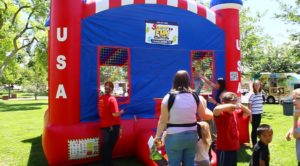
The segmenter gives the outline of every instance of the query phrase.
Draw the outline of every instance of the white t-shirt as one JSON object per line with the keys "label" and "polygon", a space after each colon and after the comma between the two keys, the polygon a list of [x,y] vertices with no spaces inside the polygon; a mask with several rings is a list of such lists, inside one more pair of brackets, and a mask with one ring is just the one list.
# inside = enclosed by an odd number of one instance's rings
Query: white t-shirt
{"label": "white t-shirt", "polygon": [[195,161],[202,161],[206,160],[209,161],[209,154],[208,154],[210,146],[206,145],[203,141],[204,140],[200,139],[197,144],[196,154],[195,157]]}
{"label": "white t-shirt", "polygon": [[[175,100],[170,110],[169,115],[169,119],[168,123],[175,124],[182,124],[193,123],[197,121],[196,117],[197,109],[197,104],[195,99],[191,93],[181,93],[176,95]],[[186,131],[197,130],[197,129],[196,125],[192,127],[171,127],[167,128],[167,134],[171,134],[180,133]],[[169,95],[168,93],[163,99],[162,104],[168,107],[168,103]]]}

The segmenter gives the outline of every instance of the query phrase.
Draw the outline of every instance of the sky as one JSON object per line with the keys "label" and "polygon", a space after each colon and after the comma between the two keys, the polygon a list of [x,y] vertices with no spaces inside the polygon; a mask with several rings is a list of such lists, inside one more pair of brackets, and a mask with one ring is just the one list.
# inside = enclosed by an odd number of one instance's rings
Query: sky
{"label": "sky", "polygon": [[[243,7],[250,7],[250,15],[254,17],[255,17],[257,12],[264,13],[265,13],[261,20],[258,24],[260,26],[264,29],[264,34],[266,34],[272,37],[274,41],[274,44],[279,45],[290,40],[288,39],[290,32],[288,31],[300,31],[300,27],[295,25],[287,24],[282,21],[279,19],[275,18],[275,13],[281,13],[281,10],[279,5],[277,1],[275,0],[248,0],[243,2]],[[281,0],[281,1],[286,3],[295,5],[295,0]],[[210,0],[199,0],[205,2],[210,2]]]}

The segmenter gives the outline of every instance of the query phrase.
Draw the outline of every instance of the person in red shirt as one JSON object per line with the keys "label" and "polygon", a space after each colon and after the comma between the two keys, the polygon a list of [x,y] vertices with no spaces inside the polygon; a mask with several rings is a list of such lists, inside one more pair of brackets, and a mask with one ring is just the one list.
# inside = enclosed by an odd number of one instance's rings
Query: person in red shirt
{"label": "person in red shirt", "polygon": [[101,160],[102,166],[112,166],[112,153],[115,145],[119,137],[120,129],[120,116],[123,112],[123,110],[119,111],[119,107],[116,98],[113,96],[111,96],[112,91],[113,93],[114,86],[112,82],[106,82],[105,85],[105,94],[99,98],[98,108],[100,120],[100,127],[102,131],[103,137],[103,145],[101,149]]}
{"label": "person in red shirt", "polygon": [[240,148],[239,137],[237,122],[237,114],[243,112],[244,116],[248,116],[252,113],[247,107],[237,102],[237,94],[230,92],[225,92],[222,97],[221,104],[215,107],[213,112],[217,130],[217,160],[218,166],[237,166],[237,152]]}

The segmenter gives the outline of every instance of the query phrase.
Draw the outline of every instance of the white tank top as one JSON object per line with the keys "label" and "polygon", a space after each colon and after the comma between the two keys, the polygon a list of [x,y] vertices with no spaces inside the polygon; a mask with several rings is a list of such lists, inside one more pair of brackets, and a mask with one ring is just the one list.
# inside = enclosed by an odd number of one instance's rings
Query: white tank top
{"label": "white tank top", "polygon": [[[171,108],[169,112],[169,119],[168,123],[175,124],[183,124],[192,123],[196,122],[197,104],[195,99],[191,93],[182,93],[176,95],[174,103]],[[167,134],[172,134],[193,130],[197,131],[197,129],[196,125],[192,127],[171,127],[167,128]],[[168,103],[169,95],[168,93],[163,99],[162,104],[168,107]]]}

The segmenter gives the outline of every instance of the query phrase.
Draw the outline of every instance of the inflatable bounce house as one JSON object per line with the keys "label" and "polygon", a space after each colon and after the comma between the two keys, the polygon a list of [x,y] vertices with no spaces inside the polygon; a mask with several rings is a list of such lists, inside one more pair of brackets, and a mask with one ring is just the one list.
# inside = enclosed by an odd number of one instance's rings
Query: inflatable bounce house
{"label": "inflatable bounce house", "polygon": [[[212,0],[210,9],[191,0],[51,0],[51,8],[49,38],[49,108],[45,115],[45,126],[43,136],[43,148],[49,165],[62,165],[79,164],[101,160],[99,155],[102,139],[99,123],[102,119],[98,115],[98,99],[103,93],[103,83],[109,80],[114,82],[115,88],[114,93],[118,100],[120,108],[124,110],[121,127],[122,133],[114,152],[114,157],[135,156],[146,165],[156,165],[149,157],[148,139],[155,134],[160,109],[160,99],[171,89],[173,77],[177,70],[183,69],[188,71],[193,81],[193,87],[197,86],[198,82],[194,72],[201,72],[209,77],[213,81],[221,77],[226,79],[228,91],[239,93],[240,81],[240,46],[239,23],[239,10],[242,5],[242,0]],[[215,95],[209,87],[203,95]],[[241,137],[241,142],[247,142],[249,137],[246,133],[244,138]],[[247,126],[248,122],[241,120],[241,126]]]}

